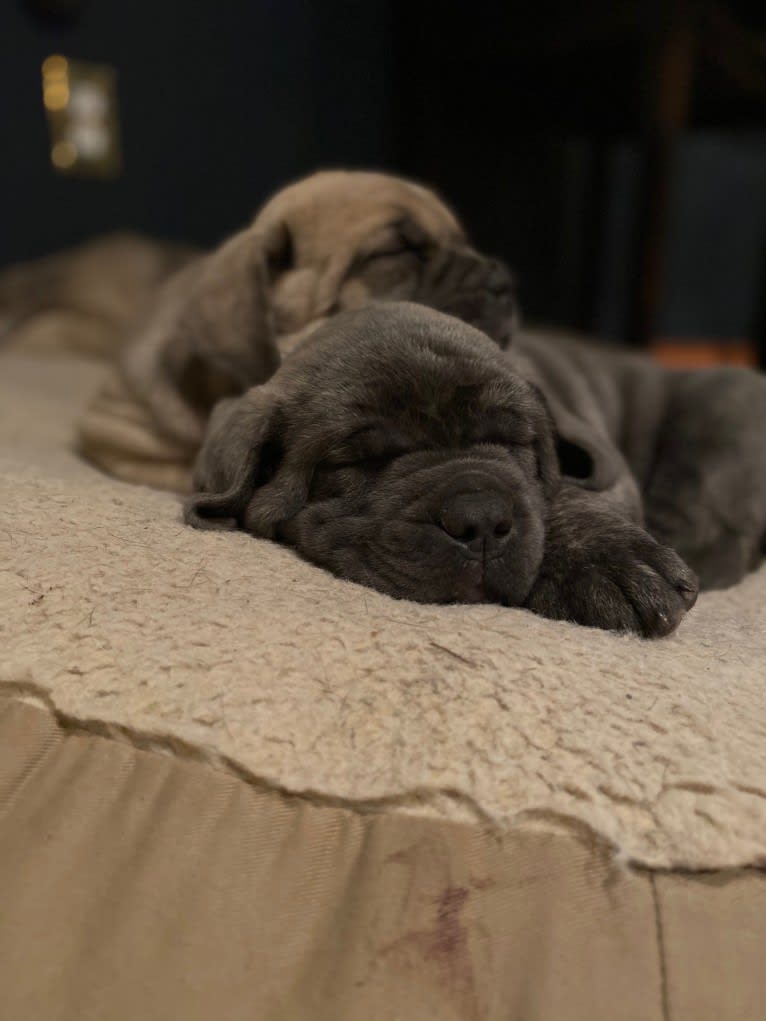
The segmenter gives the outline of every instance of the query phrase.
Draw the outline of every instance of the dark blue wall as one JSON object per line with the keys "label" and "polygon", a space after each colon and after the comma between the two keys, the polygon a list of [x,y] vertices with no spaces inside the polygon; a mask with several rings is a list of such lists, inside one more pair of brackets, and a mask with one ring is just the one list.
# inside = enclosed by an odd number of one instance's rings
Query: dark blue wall
{"label": "dark blue wall", "polygon": [[[319,166],[344,164],[386,166],[391,161],[390,66],[385,57],[390,44],[388,4],[379,0],[328,5],[302,0],[90,0],[77,24],[57,29],[31,18],[20,1],[2,0],[0,20],[0,263],[32,256],[112,228],[131,227],[174,238],[209,244],[246,221],[265,197],[282,184]],[[41,61],[55,51],[76,58],[112,64],[118,69],[125,170],[117,181],[60,177],[50,168],[46,125],[41,98]]]}
{"label": "dark blue wall", "polygon": [[[0,0],[0,264],[40,254],[121,226],[208,246],[246,222],[269,193],[318,167],[345,165],[391,169],[432,183],[455,205],[479,247],[504,257],[516,268],[526,318],[598,329],[616,338],[628,336],[636,218],[636,154],[645,66],[641,37],[601,41],[594,21],[594,42],[560,46],[572,23],[571,5],[473,2],[469,6],[429,0],[83,0],[80,21],[58,30],[28,14],[29,0]],[[664,294],[654,330],[679,336],[747,337],[766,298],[765,104],[701,75],[692,133],[680,146],[666,240]],[[41,93],[40,62],[54,51],[118,68],[125,170],[115,181],[65,178],[51,170]]]}

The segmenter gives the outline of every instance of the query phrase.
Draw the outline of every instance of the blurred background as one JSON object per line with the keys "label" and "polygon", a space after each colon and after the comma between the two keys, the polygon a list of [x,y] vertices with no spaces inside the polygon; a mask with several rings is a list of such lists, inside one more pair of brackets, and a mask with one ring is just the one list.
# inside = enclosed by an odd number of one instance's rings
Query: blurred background
{"label": "blurred background", "polygon": [[[247,222],[274,189],[317,168],[339,166],[382,168],[412,176],[436,187],[458,210],[479,247],[504,257],[517,270],[525,318],[594,332],[651,351],[674,364],[766,363],[766,2],[634,0],[440,3],[412,0],[57,0],[5,0],[0,7],[0,266],[33,257],[120,227],[169,239],[212,245]],[[61,92],[61,55],[78,71],[79,91]],[[67,140],[65,118],[78,115],[78,149]]]}

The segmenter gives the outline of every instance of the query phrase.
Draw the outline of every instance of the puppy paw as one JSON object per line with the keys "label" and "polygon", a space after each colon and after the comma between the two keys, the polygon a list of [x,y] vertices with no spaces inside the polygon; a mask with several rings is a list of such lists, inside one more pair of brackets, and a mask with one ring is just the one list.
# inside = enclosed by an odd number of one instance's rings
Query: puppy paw
{"label": "puppy paw", "polygon": [[527,602],[528,608],[542,615],[609,630],[637,633],[645,637],[663,637],[672,633],[697,600],[698,584],[696,576],[674,551],[658,543],[639,527],[621,524],[613,533],[580,536],[569,545],[553,544],[546,552],[541,570]]}

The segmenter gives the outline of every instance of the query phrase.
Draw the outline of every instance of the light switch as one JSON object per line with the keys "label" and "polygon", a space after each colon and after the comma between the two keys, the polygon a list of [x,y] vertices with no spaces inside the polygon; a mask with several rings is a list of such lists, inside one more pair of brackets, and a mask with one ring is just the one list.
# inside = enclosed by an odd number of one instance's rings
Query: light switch
{"label": "light switch", "polygon": [[109,66],[70,59],[61,55],[50,55],[42,63],[43,98],[49,129],[51,163],[57,172],[69,175],[111,177],[120,175],[122,164],[115,69]]}

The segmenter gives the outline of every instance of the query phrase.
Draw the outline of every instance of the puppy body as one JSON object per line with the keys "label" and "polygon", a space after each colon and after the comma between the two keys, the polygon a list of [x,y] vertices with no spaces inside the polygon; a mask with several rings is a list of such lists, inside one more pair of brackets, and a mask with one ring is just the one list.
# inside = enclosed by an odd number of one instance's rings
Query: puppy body
{"label": "puppy body", "polygon": [[[522,335],[506,353],[468,325],[420,306],[388,302],[336,318],[299,345],[267,384],[216,409],[196,468],[196,493],[187,505],[187,521],[199,527],[237,527],[291,544],[304,556],[338,574],[400,597],[437,602],[496,601],[595,626],[661,636],[673,630],[697,597],[696,576],[671,547],[681,548],[708,585],[729,583],[757,562],[766,530],[765,447],[755,423],[766,421],[766,382],[754,373],[671,373],[641,357],[545,335]],[[701,450],[675,440],[698,428],[704,412],[708,431],[726,433],[711,476],[696,467]],[[717,408],[701,401],[722,389],[730,394]],[[732,489],[740,495],[737,508],[727,506]]]}
{"label": "puppy body", "polygon": [[[194,524],[238,526],[288,543],[332,571],[396,595],[431,601],[491,600],[528,606],[546,615],[648,634],[668,634],[694,600],[697,582],[672,550],[679,551],[708,587],[731,584],[760,561],[766,527],[766,385],[762,377],[742,369],[670,374],[642,357],[582,344],[571,338],[521,334],[504,357],[516,316],[512,280],[500,264],[472,250],[454,216],[430,191],[397,178],[357,172],[327,172],[287,188],[266,205],[252,225],[206,257],[175,251],[124,291],[108,331],[111,344],[131,321],[137,326],[118,367],[80,424],[80,449],[102,468],[127,480],[186,492],[211,410],[216,407],[198,466],[198,494],[187,509]],[[9,274],[0,288],[20,309],[44,266]],[[43,274],[50,295],[66,291],[71,265],[55,257]],[[479,328],[399,303],[405,298],[440,309]],[[79,261],[100,271],[90,247]],[[552,492],[558,462],[565,478]],[[354,318],[338,314],[368,306]],[[156,291],[173,266],[181,268]],[[393,303],[370,308],[381,297]]]}
{"label": "puppy body", "polygon": [[58,353],[71,351],[92,356],[113,357],[136,328],[165,280],[199,255],[192,247],[155,240],[129,233],[118,233],[87,242],[75,248],[6,269],[0,275],[0,344],[20,350]]}
{"label": "puppy body", "polygon": [[188,489],[191,465],[213,405],[223,397],[237,394],[271,376],[282,356],[327,317],[379,298],[410,299],[437,307],[475,323],[505,345],[513,326],[514,304],[512,280],[500,263],[482,256],[470,246],[455,216],[433,193],[411,182],[378,173],[327,171],[286,188],[265,205],[250,227],[183,269],[165,284],[131,341],[115,373],[80,424],[80,446],[83,454],[113,475],[173,489]]}
{"label": "puppy body", "polygon": [[558,434],[560,458],[565,475],[617,505],[661,542],[675,549],[694,570],[704,588],[723,588],[735,583],[762,561],[766,531],[766,379],[759,373],[738,367],[691,371],[667,370],[647,357],[565,335],[520,334],[513,353],[521,372],[537,382],[546,395]]}

